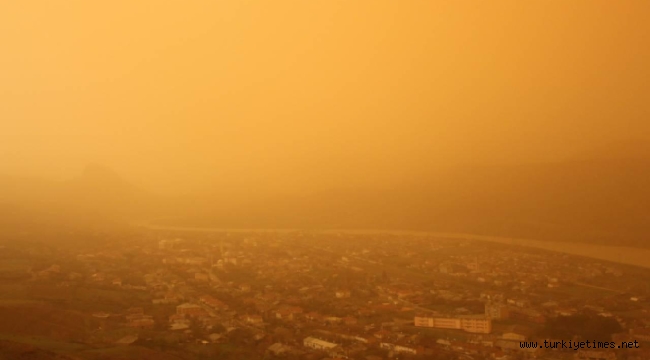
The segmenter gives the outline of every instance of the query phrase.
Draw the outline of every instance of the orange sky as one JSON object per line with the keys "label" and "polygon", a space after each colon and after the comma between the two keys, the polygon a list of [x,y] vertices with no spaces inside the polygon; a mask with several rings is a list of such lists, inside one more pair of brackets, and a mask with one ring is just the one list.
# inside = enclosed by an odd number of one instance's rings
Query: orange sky
{"label": "orange sky", "polygon": [[85,163],[98,162],[108,165],[137,184],[159,192],[245,191],[272,192],[308,191],[338,186],[384,186],[419,175],[426,169],[468,162],[493,163],[560,159],[595,145],[628,138],[650,138],[650,1],[389,1],[383,0],[361,1],[164,1],[156,0],[72,1],[0,1],[0,173],[66,178],[78,174]]}

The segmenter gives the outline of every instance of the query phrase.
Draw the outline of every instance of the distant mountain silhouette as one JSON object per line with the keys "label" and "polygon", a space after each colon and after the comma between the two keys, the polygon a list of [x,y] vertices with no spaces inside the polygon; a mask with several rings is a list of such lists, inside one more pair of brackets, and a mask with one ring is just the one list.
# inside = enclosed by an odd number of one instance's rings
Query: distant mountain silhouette
{"label": "distant mountain silhouette", "polygon": [[142,217],[150,217],[157,204],[156,197],[132,185],[108,168],[98,165],[91,165],[86,167],[80,176],[67,181],[50,181],[39,179],[5,176],[0,176],[0,212],[4,208],[12,210],[14,214],[21,213],[23,219],[29,218],[28,214],[34,218],[40,218],[49,223],[60,222],[82,224],[95,224],[118,221],[124,221]]}
{"label": "distant mountain silhouette", "polygon": [[62,193],[63,197],[61,204],[68,206],[71,211],[80,210],[87,214],[93,214],[110,218],[129,219],[143,215],[150,211],[154,196],[126,181],[111,169],[98,165],[89,165],[84,170],[81,176],[62,183]]}
{"label": "distant mountain silhouette", "polygon": [[649,246],[650,219],[650,156],[642,155],[643,143],[638,142],[633,146],[607,146],[571,161],[510,166],[486,166],[460,167],[426,179],[418,179],[389,190],[349,189],[335,189],[298,197],[271,197],[245,201],[223,197],[164,198],[152,195],[134,186],[109,169],[98,165],[91,165],[77,178],[61,182],[0,176],[0,225],[66,223],[91,224],[159,219],[154,221],[161,225],[239,228],[299,228],[312,229],[353,228],[457,232],[538,239]]}

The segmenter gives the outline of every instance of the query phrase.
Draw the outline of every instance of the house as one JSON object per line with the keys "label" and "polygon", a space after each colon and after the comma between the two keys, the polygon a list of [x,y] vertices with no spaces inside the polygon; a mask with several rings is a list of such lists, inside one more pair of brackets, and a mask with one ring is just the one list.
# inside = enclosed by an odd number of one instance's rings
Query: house
{"label": "house", "polygon": [[164,298],[169,300],[178,301],[183,298],[183,296],[173,291],[169,291],[165,294]]}
{"label": "house", "polygon": [[537,311],[531,309],[511,308],[509,310],[509,317],[515,319],[536,323],[543,323],[547,320],[542,314]]}
{"label": "house", "polygon": [[143,317],[134,319],[129,322],[127,326],[137,328],[144,329],[149,329],[153,328],[154,324],[154,320],[150,317],[145,316]]}
{"label": "house", "polygon": [[316,312],[311,312],[306,314],[305,318],[312,321],[322,321],[324,320],[324,316]]}
{"label": "house", "polygon": [[312,337],[308,337],[303,340],[303,345],[306,347],[318,350],[323,350],[330,351],[338,347],[338,344],[333,343]]}
{"label": "house", "polygon": [[350,298],[351,294],[352,293],[348,290],[339,290],[335,292],[336,299],[337,298],[341,299],[346,298]]}
{"label": "house", "polygon": [[189,327],[190,323],[189,317],[188,319],[186,315],[176,314],[169,316],[169,320],[170,326],[178,328],[182,327],[179,325],[183,325]]}
{"label": "house", "polygon": [[181,315],[198,316],[206,314],[207,312],[204,308],[199,305],[189,303],[186,303],[179,305],[175,308],[177,309],[177,314]]}
{"label": "house", "polygon": [[247,315],[244,317],[244,321],[250,324],[259,324],[263,323],[263,319],[262,316],[258,315]]}
{"label": "house", "polygon": [[117,341],[116,342],[117,345],[128,345],[132,344],[136,341],[138,340],[138,335],[128,335],[122,338]]}
{"label": "house", "polygon": [[530,306],[529,302],[528,301],[523,299],[518,299],[510,298],[506,300],[509,305],[512,305],[521,308],[526,308]]}
{"label": "house", "polygon": [[144,309],[141,307],[133,307],[128,309],[127,308],[126,313],[128,315],[144,315]]}
{"label": "house", "polygon": [[341,322],[342,320],[342,318],[334,316],[326,316],[324,320],[329,323],[332,324],[337,324]]}
{"label": "house", "polygon": [[284,307],[279,309],[275,311],[275,314],[277,319],[288,320],[295,320],[299,314],[303,312],[302,308],[293,306],[295,307]]}
{"label": "house", "polygon": [[575,359],[580,360],[616,360],[617,358],[614,352],[608,351],[584,350],[579,350],[574,356]]}
{"label": "house", "polygon": [[381,343],[380,344],[380,348],[395,352],[396,353],[406,353],[415,355],[418,351],[414,348],[409,346],[399,345],[394,344],[390,343],[383,342]]}
{"label": "house", "polygon": [[155,305],[166,304],[174,304],[178,302],[177,300],[173,299],[159,298],[161,299],[152,299],[152,303]]}
{"label": "house", "polygon": [[213,343],[217,343],[221,341],[223,337],[223,335],[217,333],[213,333],[208,336],[209,341]]}
{"label": "house", "polygon": [[509,316],[508,307],[504,304],[491,302],[485,303],[485,316],[491,319],[507,319]]}
{"label": "house", "polygon": [[501,338],[505,340],[518,341],[526,341],[533,335],[533,331],[529,328],[522,326],[515,325],[510,327],[502,334]]}
{"label": "house", "polygon": [[109,313],[103,312],[96,312],[98,313],[93,313],[92,316],[97,318],[101,318],[103,319],[107,318],[111,316]]}
{"label": "house", "polygon": [[200,297],[200,302],[206,305],[215,310],[226,310],[229,308],[226,304],[219,300],[213,297],[208,295],[205,295]]}
{"label": "house", "polygon": [[263,331],[254,331],[253,334],[253,338],[255,341],[259,341],[265,338],[266,337],[266,333]]}
{"label": "house", "polygon": [[414,295],[414,292],[412,290],[400,289],[402,290],[398,290],[396,293],[398,299],[404,299],[413,295]]}
{"label": "house", "polygon": [[467,267],[456,263],[443,263],[439,265],[439,272],[445,274],[458,274],[467,273],[468,270]]}
{"label": "house", "polygon": [[555,315],[558,316],[569,316],[574,315],[578,311],[574,308],[562,307],[558,307],[558,308],[554,310]]}
{"label": "house", "polygon": [[280,343],[275,343],[270,346],[266,350],[276,356],[280,356],[284,355],[289,352],[291,348],[287,346]]}
{"label": "house", "polygon": [[629,332],[632,335],[634,335],[634,338],[638,340],[643,341],[650,342],[650,329],[646,328],[637,328],[635,329],[630,329]]}
{"label": "house", "polygon": [[501,340],[497,340],[494,345],[504,351],[511,351],[524,352],[533,353],[539,351],[539,348],[522,348],[519,341]]}
{"label": "house", "polygon": [[373,334],[376,338],[381,339],[385,339],[389,338],[392,334],[390,331],[383,329],[381,329]]}
{"label": "house", "polygon": [[187,258],[182,258],[180,262],[191,265],[204,265],[208,263],[208,259],[207,258],[199,257],[189,257]]}

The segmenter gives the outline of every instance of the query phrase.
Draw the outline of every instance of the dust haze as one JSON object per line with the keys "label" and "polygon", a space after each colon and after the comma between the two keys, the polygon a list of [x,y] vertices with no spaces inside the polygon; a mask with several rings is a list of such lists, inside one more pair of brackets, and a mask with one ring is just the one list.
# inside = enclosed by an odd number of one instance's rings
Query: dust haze
{"label": "dust haze", "polygon": [[616,4],[598,0],[588,5],[513,1],[479,4],[472,2],[399,4],[395,2],[223,2],[201,1],[185,5],[147,1],[100,4],[80,2],[55,3],[32,1],[2,4],[2,93],[0,153],[3,173],[65,179],[78,175],[87,163],[101,163],[141,187],[162,194],[221,193],[300,194],[338,187],[386,188],[418,178],[434,170],[463,164],[495,164],[559,161],[601,145],[649,138],[648,90],[647,3],[633,0]]}
{"label": "dust haze", "polygon": [[[105,168],[106,176],[93,182],[127,183],[150,196],[173,198],[172,214],[157,207],[159,216],[195,218],[188,223],[238,227],[377,227],[460,230],[466,227],[497,235],[547,236],[532,224],[551,224],[553,237],[561,234],[569,217],[587,217],[576,224],[581,231],[615,215],[636,223],[647,220],[645,177],[650,151],[649,90],[646,3],[596,1],[588,5],[508,2],[481,5],[474,2],[400,4],[394,3],[296,2],[265,3],[199,2],[188,5],[117,1],[110,4],[25,2],[3,4],[3,38],[0,172],[15,186],[3,186],[7,202],[24,202],[18,195],[41,199],[46,181],[67,183],[81,177],[87,167]],[[89,207],[134,215],[133,190],[119,189],[126,197],[105,194],[97,184],[59,198],[60,202],[90,202]],[[617,222],[599,232],[633,231]],[[499,221],[517,224],[495,226],[492,208],[498,212]],[[110,196],[111,207],[89,198]]]}
{"label": "dust haze", "polygon": [[[368,359],[404,357],[481,360],[483,355],[499,359],[547,358],[548,352],[535,353],[498,341],[589,338],[646,341],[648,298],[650,199],[650,3],[645,1],[293,1],[25,1],[0,2],[0,247],[0,320],[11,318],[16,305],[28,314],[37,301],[39,317],[73,317],[88,328],[57,320],[40,332],[0,325],[0,359],[24,356],[95,359],[93,351],[129,344],[123,358],[259,358]],[[85,344],[75,351],[28,341],[19,336],[51,337],[64,331],[55,341]],[[577,354],[578,358],[641,359],[650,354],[635,350],[629,353]],[[495,324],[464,321],[480,311]],[[481,339],[456,338],[455,331],[483,334]],[[305,270],[284,288],[282,276]],[[523,270],[544,275],[534,280],[521,278]],[[359,351],[353,337],[366,339]],[[588,327],[609,329],[589,334]]]}

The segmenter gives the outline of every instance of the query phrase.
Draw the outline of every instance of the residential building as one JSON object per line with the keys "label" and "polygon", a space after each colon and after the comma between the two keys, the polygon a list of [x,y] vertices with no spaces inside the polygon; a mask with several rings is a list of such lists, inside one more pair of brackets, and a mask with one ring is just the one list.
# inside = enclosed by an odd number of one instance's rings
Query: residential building
{"label": "residential building", "polygon": [[443,318],[423,317],[414,317],[414,322],[415,326],[424,327],[430,327],[444,329],[457,329],[472,333],[480,333],[487,334],[491,333],[492,329],[491,319],[489,319],[483,316],[466,316],[451,318]]}
{"label": "residential building", "polygon": [[350,298],[351,294],[352,293],[348,290],[337,290],[335,294],[336,298],[342,299],[343,298]]}
{"label": "residential building", "polygon": [[574,355],[575,359],[582,360],[616,360],[617,358],[614,352],[608,351],[583,350],[582,350],[580,350]]}
{"label": "residential building", "polygon": [[312,337],[308,337],[303,340],[303,346],[318,350],[332,350],[339,346],[338,345],[334,343],[329,342],[319,339]]}
{"label": "residential building", "polygon": [[508,307],[504,304],[500,303],[489,302],[485,304],[485,316],[490,319],[508,319],[509,315]]}
{"label": "residential building", "polygon": [[179,305],[175,308],[177,309],[177,314],[183,315],[196,316],[204,315],[207,312],[204,308],[199,305],[188,303],[183,304]]}

